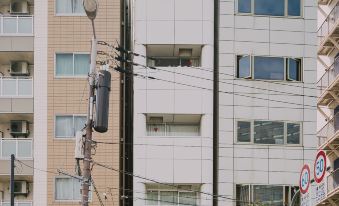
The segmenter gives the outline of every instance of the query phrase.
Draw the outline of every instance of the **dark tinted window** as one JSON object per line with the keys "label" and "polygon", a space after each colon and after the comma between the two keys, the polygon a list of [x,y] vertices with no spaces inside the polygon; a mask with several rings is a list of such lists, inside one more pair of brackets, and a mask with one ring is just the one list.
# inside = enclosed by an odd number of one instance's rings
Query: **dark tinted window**
{"label": "dark tinted window", "polygon": [[238,0],[238,12],[241,13],[251,13],[251,0]]}
{"label": "dark tinted window", "polygon": [[287,78],[288,80],[301,81],[301,60],[299,59],[291,59],[291,58],[287,60],[288,62],[288,76]]}
{"label": "dark tinted window", "polygon": [[287,144],[300,144],[300,124],[292,123],[287,123]]}
{"label": "dark tinted window", "polygon": [[301,7],[300,3],[301,4],[300,0],[288,0],[288,15],[291,16],[301,16]]}
{"label": "dark tinted window", "polygon": [[250,142],[251,138],[251,132],[250,134],[251,128],[251,122],[239,121],[238,120],[238,124],[237,127],[238,125],[237,132],[238,130],[237,138],[238,142]]}
{"label": "dark tinted window", "polygon": [[265,15],[280,16],[284,16],[285,6],[285,0],[255,0],[254,3],[254,13],[258,15]]}
{"label": "dark tinted window", "polygon": [[254,124],[254,143],[265,144],[284,144],[284,123],[282,122],[261,121],[255,121]]}
{"label": "dark tinted window", "polygon": [[251,76],[251,72],[250,61],[251,57],[249,56],[238,56],[237,59],[238,71],[238,75],[237,73],[238,78],[246,78]]}
{"label": "dark tinted window", "polygon": [[278,80],[284,80],[284,58],[274,57],[261,57],[255,56],[254,59],[254,79],[259,79]]}

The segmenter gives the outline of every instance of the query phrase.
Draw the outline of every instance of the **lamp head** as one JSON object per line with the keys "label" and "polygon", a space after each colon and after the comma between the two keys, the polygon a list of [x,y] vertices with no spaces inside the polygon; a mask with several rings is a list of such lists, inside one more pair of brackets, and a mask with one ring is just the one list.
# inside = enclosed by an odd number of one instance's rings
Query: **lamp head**
{"label": "lamp head", "polygon": [[96,17],[98,8],[98,4],[97,0],[83,0],[83,6],[87,16],[90,20],[94,20]]}

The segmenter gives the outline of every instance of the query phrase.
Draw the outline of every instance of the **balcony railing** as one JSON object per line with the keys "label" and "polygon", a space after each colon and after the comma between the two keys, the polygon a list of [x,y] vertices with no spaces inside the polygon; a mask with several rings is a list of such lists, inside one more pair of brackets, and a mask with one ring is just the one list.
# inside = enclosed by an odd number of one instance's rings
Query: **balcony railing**
{"label": "balcony railing", "polygon": [[327,178],[327,193],[329,194],[335,190],[339,187],[339,169],[337,169],[331,173]]}
{"label": "balcony railing", "polygon": [[320,146],[327,142],[329,138],[333,137],[333,136],[339,129],[339,113],[337,113],[332,119],[328,120],[328,121],[325,126],[324,126],[319,130],[317,134],[318,140],[318,146]]}
{"label": "balcony railing", "polygon": [[21,16],[14,16],[10,15],[12,16],[0,16],[0,35],[9,36],[13,36],[11,35],[18,36],[32,36],[33,34],[33,16],[27,16],[29,15]]}
{"label": "balcony railing", "polygon": [[339,73],[339,58],[337,57],[334,62],[329,68],[318,81],[317,84],[318,92],[319,92],[318,96],[322,96],[321,95],[325,90],[328,86],[329,87],[336,78]]}
{"label": "balcony railing", "polygon": [[0,97],[33,97],[33,78],[31,77],[0,77]]}
{"label": "balcony railing", "polygon": [[318,38],[318,45],[321,45],[326,38],[333,30],[337,23],[337,21],[339,17],[339,2],[332,10],[319,28],[317,32]]}
{"label": "balcony railing", "polygon": [[[20,202],[16,202],[15,201],[14,206],[31,206],[33,205],[32,201],[21,201]],[[11,205],[10,202],[0,202],[0,206],[9,206]]]}
{"label": "balcony railing", "polygon": [[0,159],[9,159],[12,153],[13,154],[14,154],[16,158],[21,159],[32,159],[33,157],[33,141],[32,139],[22,138],[2,138],[4,139],[0,139]]}

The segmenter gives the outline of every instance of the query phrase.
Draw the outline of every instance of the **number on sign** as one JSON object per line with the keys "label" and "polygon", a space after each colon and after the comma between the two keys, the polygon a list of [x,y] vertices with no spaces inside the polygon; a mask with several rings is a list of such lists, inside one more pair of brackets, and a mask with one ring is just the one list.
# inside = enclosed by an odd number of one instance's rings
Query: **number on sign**
{"label": "number on sign", "polygon": [[303,188],[307,187],[308,183],[309,175],[307,171],[306,171],[303,176],[302,179],[302,188]]}
{"label": "number on sign", "polygon": [[321,175],[324,169],[324,160],[322,157],[321,160],[320,158],[318,162],[317,160],[316,167],[316,174],[317,176]]}

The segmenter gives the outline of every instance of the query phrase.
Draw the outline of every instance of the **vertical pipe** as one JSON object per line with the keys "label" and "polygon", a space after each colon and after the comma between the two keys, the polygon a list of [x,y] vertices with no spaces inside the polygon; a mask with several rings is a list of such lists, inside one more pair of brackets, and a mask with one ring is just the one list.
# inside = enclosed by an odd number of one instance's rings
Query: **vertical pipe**
{"label": "vertical pipe", "polygon": [[15,168],[14,163],[15,158],[14,154],[11,154],[11,164],[10,179],[10,205],[13,206],[14,206],[14,166]]}
{"label": "vertical pipe", "polygon": [[218,181],[219,167],[219,7],[219,0],[214,0],[214,54],[213,61],[214,65],[213,82],[213,196],[214,194],[213,202],[213,206],[218,206],[218,186],[219,179]]}

